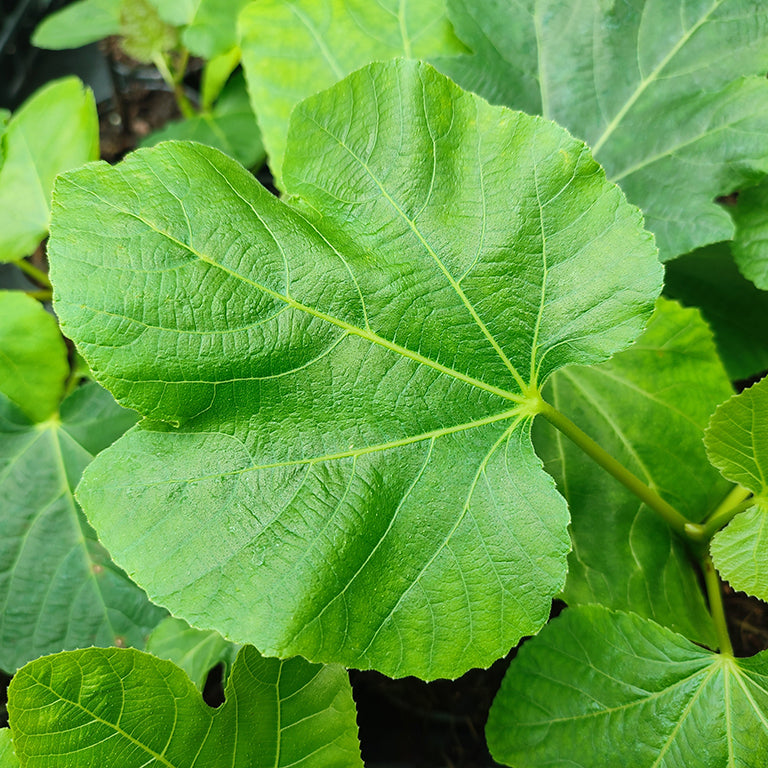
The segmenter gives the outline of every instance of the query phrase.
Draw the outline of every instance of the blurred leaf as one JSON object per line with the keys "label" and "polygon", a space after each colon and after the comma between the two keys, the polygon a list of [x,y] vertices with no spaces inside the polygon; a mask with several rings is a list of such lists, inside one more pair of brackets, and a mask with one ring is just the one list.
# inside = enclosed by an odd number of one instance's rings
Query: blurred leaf
{"label": "blurred leaf", "polygon": [[51,193],[56,175],[98,157],[99,148],[97,115],[93,94],[76,77],[50,82],[34,94],[15,112],[0,139],[3,143],[5,160],[0,168],[0,261],[12,261],[31,254],[48,233]]}
{"label": "blurred leaf", "polygon": [[32,37],[32,42],[36,47],[56,50],[76,48],[101,40],[109,36],[120,34],[121,29],[120,16],[122,0],[79,0],[49,15],[38,25]]}
{"label": "blurred leaf", "polygon": [[762,290],[768,290],[768,179],[759,184],[740,192],[736,206],[729,209],[734,219],[736,231],[732,247],[734,258],[742,274]]}
{"label": "blurred leaf", "polygon": [[252,110],[242,74],[238,74],[231,79],[220,96],[211,113],[168,124],[160,130],[151,134],[141,142],[141,146],[152,146],[164,140],[191,140],[214,147],[227,154],[247,168],[256,168],[264,162],[265,154],[258,125]]}
{"label": "blurred leaf", "polygon": [[57,410],[64,391],[64,385],[69,373],[67,350],[54,317],[46,311],[38,301],[19,291],[0,291],[0,391],[13,401],[33,422],[41,422],[54,414]]}

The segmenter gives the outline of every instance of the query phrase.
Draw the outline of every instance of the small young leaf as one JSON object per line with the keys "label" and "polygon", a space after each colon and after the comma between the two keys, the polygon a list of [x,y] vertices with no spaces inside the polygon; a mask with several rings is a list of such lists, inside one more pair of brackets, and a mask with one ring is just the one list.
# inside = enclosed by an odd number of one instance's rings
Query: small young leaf
{"label": "small young leaf", "polygon": [[652,622],[631,614],[615,614],[600,606],[584,606],[567,610],[522,647],[514,659],[491,708],[486,733],[492,756],[505,765],[533,768],[563,764],[576,768],[614,768],[621,765],[636,768],[715,768],[762,766],[768,759],[768,651],[744,660],[712,653]]}
{"label": "small young leaf", "polygon": [[[768,87],[768,16],[756,0],[721,0],[702,2],[658,2],[650,0],[563,2],[559,0],[449,0],[449,15],[459,36],[475,51],[464,59],[440,60],[440,67],[462,84],[511,107],[539,113],[560,123],[588,143],[610,179],[620,184],[630,201],[643,208],[647,226],[655,233],[663,261],[701,246],[732,238],[733,224],[728,214],[714,202],[716,197],[756,182],[768,171]],[[724,52],[713,60],[712,50]]]}
{"label": "small young leaf", "polygon": [[[699,521],[723,499],[731,487],[708,462],[702,441],[703,432],[715,407],[733,392],[729,380],[717,356],[711,333],[697,312],[668,301],[661,301],[645,332],[634,345],[601,365],[589,367],[573,366],[554,375],[544,395],[616,458],[693,521]],[[662,520],[551,426],[537,423],[534,432],[536,449],[569,504],[573,545],[564,597],[569,604],[598,602],[614,609],[633,611],[714,648],[718,644],[689,551]]]}
{"label": "small young leaf", "polygon": [[25,768],[48,768],[66,761],[67,768],[118,765],[122,768],[142,768],[149,765],[170,768],[281,768],[300,764],[306,768],[361,767],[355,722],[355,708],[346,672],[338,666],[321,667],[297,658],[284,661],[263,658],[250,646],[240,651],[225,690],[226,702],[215,711],[207,706],[185,673],[171,662],[131,649],[90,649],[62,653],[38,659],[21,669],[10,683],[8,708],[15,747]]}
{"label": "small young leaf", "polygon": [[699,250],[676,259],[667,265],[665,280],[665,294],[690,306],[698,307],[714,332],[719,354],[732,380],[747,379],[768,369],[768,345],[764,342],[768,335],[768,292],[759,290],[741,275],[732,258],[728,243],[720,243]]}
{"label": "small young leaf", "polygon": [[176,29],[162,20],[158,12],[150,0],[123,0],[120,12],[120,25],[121,45],[125,52],[139,62],[152,63],[155,57],[173,49],[178,45],[178,34]]}
{"label": "small young leaf", "polygon": [[229,671],[239,650],[236,645],[227,641],[218,632],[199,630],[191,627],[183,620],[167,616],[152,632],[147,641],[146,650],[156,656],[171,661],[184,670],[199,690],[203,689],[208,673],[218,664],[223,662]]}
{"label": "small young leaf", "polygon": [[265,153],[255,116],[252,111],[242,75],[235,75],[223,90],[211,113],[203,114],[178,122],[169,123],[162,129],[148,136],[141,142],[141,146],[153,146],[165,140],[191,140],[214,147],[227,154],[247,168],[254,168],[262,164],[265,158]]}
{"label": "small young leaf", "polygon": [[120,11],[123,0],[79,0],[48,16],[37,26],[32,38],[32,44],[40,48],[57,50],[75,48],[104,39],[109,36],[119,34],[121,30],[120,19]]}
{"label": "small young leaf", "polygon": [[282,169],[286,146],[289,117],[294,107],[303,99],[333,84],[356,69],[373,61],[384,61],[400,56],[426,58],[456,54],[464,50],[455,37],[445,15],[445,0],[422,0],[405,4],[399,0],[277,0],[260,0],[249,5],[241,14],[240,23],[242,58],[254,110],[259,120],[272,172],[278,185],[282,187]]}
{"label": "small young leaf", "polygon": [[34,422],[44,421],[57,411],[69,371],[67,360],[67,350],[58,328],[56,320],[34,299],[18,291],[0,291],[0,392],[6,395]]}
{"label": "small young leaf", "polygon": [[715,535],[710,546],[711,555],[720,575],[736,589],[768,602],[768,570],[765,565],[768,561],[768,508],[764,502],[738,515],[722,530]]}
{"label": "small young leaf", "polygon": [[256,643],[266,653],[377,668],[392,675],[453,676],[490,663],[546,620],[552,595],[563,585],[568,544],[566,506],[533,451],[529,434],[538,385],[563,364],[601,361],[640,334],[660,287],[661,267],[636,210],[604,178],[585,147],[549,121],[489,106],[422,63],[398,61],[367,67],[295,109],[285,170],[288,201],[275,199],[233,161],[206,146],[172,143],[137,152],[115,169],[101,163],[60,179],[50,253],[59,315],[101,382],[149,418],[96,460],[78,495],[111,552],[157,600],[191,623],[216,629],[235,641]]}
{"label": "small young leaf", "polygon": [[766,530],[768,511],[768,377],[722,404],[713,416],[705,436],[705,443],[710,460],[725,477],[752,491],[755,496],[755,507],[739,514],[712,539],[711,550],[713,561],[721,575],[736,589],[768,601],[768,580],[765,573],[765,565],[768,560],[768,534]]}
{"label": "small young leaf", "polygon": [[112,563],[74,502],[73,489],[93,455],[111,443],[135,420],[135,414],[118,407],[108,393],[93,383],[76,390],[61,406],[61,419],[35,425],[0,394],[0,515],[3,533],[0,543],[0,668],[12,671],[29,660],[53,651],[95,644],[108,645],[119,643],[142,646],[146,635],[164,613],[148,602],[145,595]]}
{"label": "small young leaf", "polygon": [[93,95],[76,77],[50,82],[26,101],[12,117],[0,139],[4,143],[5,158],[0,170],[0,261],[12,261],[31,254],[46,235],[49,226],[50,200],[54,179],[58,173],[73,168],[98,157],[98,122]]}
{"label": "small young leaf", "polygon": [[768,376],[721,405],[713,415],[705,436],[705,444],[710,461],[720,470],[724,477],[747,488],[757,496],[768,494]]}

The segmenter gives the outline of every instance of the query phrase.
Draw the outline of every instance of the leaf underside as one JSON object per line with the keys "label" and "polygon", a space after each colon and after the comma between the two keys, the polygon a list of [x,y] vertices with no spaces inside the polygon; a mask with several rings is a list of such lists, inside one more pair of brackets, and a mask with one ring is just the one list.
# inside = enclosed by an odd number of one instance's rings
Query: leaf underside
{"label": "leaf underside", "polygon": [[43,654],[82,646],[123,644],[141,646],[151,628],[163,617],[163,610],[149,603],[145,594],[114,565],[75,503],[73,492],[83,470],[97,452],[111,443],[135,420],[135,415],[118,407],[109,394],[92,382],[76,391],[62,404],[61,419],[34,425],[0,394],[0,514],[3,532],[0,546],[0,668],[10,671]]}
{"label": "leaf underside", "polygon": [[660,289],[661,275],[651,237],[642,230],[639,214],[604,177],[583,146],[550,122],[489,106],[421,63],[397,62],[370,66],[302,104],[294,113],[284,174],[289,198],[277,201],[228,158],[200,145],[168,144],[136,153],[119,166],[94,165],[59,179],[50,252],[58,315],[101,382],[148,418],[95,461],[78,496],[114,556],[156,600],[195,625],[215,628],[231,640],[254,643],[264,652],[376,668],[391,675],[456,676],[472,666],[486,666],[546,620],[551,598],[563,585],[568,544],[566,508],[530,445],[530,393],[555,369],[571,362],[596,362],[628,344],[642,329]]}
{"label": "leaf underside", "polygon": [[[655,0],[630,0],[622,2],[538,0],[448,0],[449,16],[458,34],[474,54],[440,61],[439,66],[465,87],[473,89],[497,103],[543,115],[560,123],[588,143],[610,179],[620,184],[630,201],[642,207],[648,228],[656,235],[662,260],[668,260],[706,244],[731,239],[734,227],[728,214],[714,202],[716,197],[757,182],[768,170],[768,83],[763,75],[768,68],[768,15],[760,0],[695,0],[691,2],[659,2]],[[715,62],[711,51],[722,52]]]}
{"label": "leaf underside", "polygon": [[[597,442],[692,521],[698,521],[715,508],[731,487],[709,463],[702,442],[703,432],[715,407],[732,393],[730,382],[719,360],[709,330],[697,312],[665,300],[660,302],[645,332],[634,345],[599,366],[569,368],[554,375],[544,392],[548,400],[583,428]],[[701,592],[698,573],[686,547],[654,513],[576,447],[547,424],[537,424],[534,433],[536,449],[570,506],[572,547],[564,598],[569,603],[600,603],[614,609],[632,611],[715,648],[717,644],[711,620]]]}
{"label": "leaf underside", "polygon": [[521,649],[514,659],[491,708],[486,734],[492,755],[498,761],[509,766],[596,768],[630,765],[634,768],[748,768],[764,764],[768,758],[768,656],[765,652],[744,660],[711,653],[650,621],[631,614],[614,613],[597,605],[568,609]]}

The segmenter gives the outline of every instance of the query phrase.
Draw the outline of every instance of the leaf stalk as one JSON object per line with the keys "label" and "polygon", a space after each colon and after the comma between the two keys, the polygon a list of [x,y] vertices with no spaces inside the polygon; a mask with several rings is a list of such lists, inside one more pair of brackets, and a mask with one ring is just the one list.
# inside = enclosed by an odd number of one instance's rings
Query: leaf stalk
{"label": "leaf stalk", "polygon": [[36,283],[46,289],[52,289],[52,285],[47,274],[24,259],[19,259],[12,262]]}
{"label": "leaf stalk", "polygon": [[701,565],[704,576],[710,610],[717,634],[720,653],[732,657],[734,653],[727,627],[720,581],[710,555],[705,552],[701,558]]}
{"label": "leaf stalk", "polygon": [[692,538],[687,529],[691,524],[679,511],[613,457],[562,413],[542,399],[538,412],[598,464],[667,522],[674,531],[686,539]]}

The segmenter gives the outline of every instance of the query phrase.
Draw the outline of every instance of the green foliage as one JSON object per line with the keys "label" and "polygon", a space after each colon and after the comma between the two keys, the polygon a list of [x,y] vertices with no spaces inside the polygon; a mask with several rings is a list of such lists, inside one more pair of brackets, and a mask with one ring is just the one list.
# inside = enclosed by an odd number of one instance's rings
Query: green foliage
{"label": "green foliage", "polygon": [[535,767],[567,764],[576,768],[596,768],[626,765],[636,768],[719,768],[764,765],[768,757],[768,729],[764,712],[768,711],[768,656],[766,652],[745,660],[709,652],[657,624],[630,614],[613,613],[600,606],[585,606],[568,610],[521,649],[504,680],[491,710],[486,733],[493,758],[507,765]]}
{"label": "green foliage", "polygon": [[42,422],[55,413],[63,396],[65,382],[69,374],[67,359],[67,350],[54,317],[45,311],[37,301],[21,293],[0,290],[0,392],[9,398],[33,422]]}
{"label": "green foliage", "polygon": [[[563,584],[567,546],[564,505],[533,452],[528,433],[540,382],[568,362],[596,362],[628,344],[642,327],[661,285],[653,244],[616,187],[607,183],[585,148],[552,123],[488,106],[424,65],[400,62],[368,67],[295,110],[284,176],[290,199],[281,203],[221,154],[200,147],[169,144],[131,156],[116,170],[97,164],[60,179],[56,198],[58,215],[50,248],[59,317],[102,383],[148,419],[97,460],[78,494],[114,556],[171,612],[272,653],[381,669],[394,675],[451,676],[491,661],[546,620],[550,598]],[[130,292],[92,279],[117,269],[137,286]],[[407,120],[395,106],[401,98],[413,105]],[[222,573],[240,592],[218,588]],[[136,525],[150,537],[136,547]],[[570,288],[577,274],[582,284],[578,297]],[[237,609],[245,598],[253,606],[246,614]],[[411,157],[430,158],[415,168]],[[346,106],[355,102],[354,125]],[[226,297],[225,317],[216,297]]]}
{"label": "green foliage", "polygon": [[177,29],[163,22],[153,4],[150,0],[130,0],[129,2],[123,1],[120,11],[120,25],[121,45],[125,52],[138,61],[148,63],[152,62],[166,51],[173,50],[178,44]]}
{"label": "green foliage", "polygon": [[92,382],[76,391],[61,403],[60,416],[34,424],[6,398],[0,394],[0,500],[4,534],[0,542],[0,592],[3,608],[0,618],[0,668],[10,671],[44,653],[90,645],[143,645],[147,634],[164,612],[148,602],[146,596],[114,565],[74,501],[73,493],[84,468],[95,454],[115,440],[135,419],[135,415],[118,407],[106,392]]}
{"label": "green foliage", "polygon": [[[701,439],[714,407],[733,392],[717,355],[710,333],[697,312],[663,300],[645,332],[632,347],[599,366],[574,366],[554,375],[544,394],[548,401],[588,431],[599,443],[691,520],[699,521],[718,504],[731,487],[708,462]],[[544,423],[535,431],[536,447],[569,505],[573,545],[564,597],[569,604],[597,602],[617,610],[630,610],[682,633],[689,638],[716,647],[711,621],[699,585],[699,577],[685,544],[651,510],[562,435]]]}
{"label": "green foliage", "polygon": [[208,672],[222,662],[228,672],[234,662],[239,648],[226,640],[216,632],[194,629],[182,620],[167,616],[153,631],[147,641],[146,651],[160,658],[168,659],[184,670],[199,690],[203,691]]}
{"label": "green foliage", "polygon": [[422,0],[411,3],[389,0],[374,3],[362,0],[260,0],[247,6],[240,19],[242,57],[254,111],[258,116],[271,169],[278,186],[282,186],[282,170],[287,141],[289,117],[294,107],[303,99],[333,84],[351,72],[372,61],[383,61],[402,56],[424,58],[455,54],[463,49],[456,39],[446,18],[444,0]]}
{"label": "green foliage", "polygon": [[36,29],[31,41],[37,47],[56,50],[80,47],[121,32],[121,14],[122,0],[79,0],[44,18]]}
{"label": "green foliage", "polygon": [[193,140],[213,147],[227,154],[246,168],[258,167],[264,162],[265,154],[255,116],[252,111],[242,74],[232,78],[222,91],[211,111],[177,122],[169,123],[162,129],[150,135],[142,142],[142,146],[152,146],[164,140]]}
{"label": "green foliage", "polygon": [[0,730],[0,768],[19,768],[19,762],[15,755],[13,749],[11,732],[6,727]]}
{"label": "green foliage", "polygon": [[[172,663],[132,649],[89,649],[40,658],[21,669],[11,682],[9,712],[16,752],[25,768],[48,768],[66,761],[67,768],[89,768],[94,765],[133,768],[162,765],[171,768],[212,768],[225,765],[235,768],[279,768],[300,764],[309,768],[361,766],[355,726],[355,710],[346,673],[340,667],[318,667],[298,658],[286,661],[261,658],[252,647],[241,649],[225,689],[226,702],[214,711],[207,706],[185,673]],[[103,691],[120,691],[120,695],[104,699]]]}
{"label": "green foliage", "polygon": [[0,136],[3,148],[0,158],[0,210],[3,216],[0,231],[0,261],[13,261],[31,254],[47,234],[50,214],[50,197],[54,179],[58,173],[73,168],[98,157],[98,124],[93,94],[76,78],[71,77],[52,82],[39,90],[16,111]]}
{"label": "green foliage", "polygon": [[714,333],[719,354],[732,380],[746,379],[768,369],[768,346],[764,343],[768,335],[768,293],[760,290],[742,276],[734,263],[729,244],[720,243],[690,253],[667,264],[665,279],[665,294],[690,306],[698,306]]}
{"label": "green foliage", "polygon": [[[156,656],[117,649],[58,653],[27,664],[11,685],[11,733],[0,731],[0,766],[360,765],[348,680],[335,663],[433,679],[488,665],[545,623],[555,594],[571,607],[521,647],[488,719],[488,739],[496,759],[513,765],[750,767],[768,763],[768,665],[765,655],[735,659],[717,571],[735,588],[768,600],[766,513],[768,378],[732,398],[730,378],[748,378],[768,368],[768,312],[762,236],[768,163],[768,15],[757,0],[579,0],[427,0],[417,3],[351,0],[85,0],[41,26],[37,36],[58,46],[108,28],[135,57],[156,63],[184,116],[114,168],[99,162],[62,175],[56,185],[50,252],[57,313],[79,351],[70,353],[37,299],[50,300],[48,276],[22,259],[47,232],[50,183],[60,168],[27,162],[27,129],[43,155],[51,155],[39,126],[61,123],[72,145],[92,117],[67,126],[63,111],[0,112],[0,202],[9,210],[10,256],[39,286],[27,296],[0,292],[0,512],[5,536],[0,544],[0,664],[10,670],[48,651],[107,643],[143,645]],[[227,702],[214,712],[199,696],[212,667],[224,669]],[[262,163],[266,147],[281,199],[271,196],[246,170]],[[664,291],[699,311],[657,298],[663,277],[654,242],[633,202],[640,206],[668,264]],[[422,57],[503,107],[463,91],[429,65],[400,58]],[[199,97],[186,76],[190,54],[204,57]],[[91,371],[139,421],[94,382],[77,386]],[[172,618],[111,562],[105,548]]]}
{"label": "green foliage", "polygon": [[765,529],[768,510],[768,377],[721,405],[712,417],[705,439],[708,454],[713,464],[718,467],[725,477],[743,486],[754,494],[754,506],[738,515],[713,538],[711,549],[713,560],[720,573],[735,588],[768,601],[768,582],[765,565],[768,555],[768,534]]}
{"label": "green foliage", "polygon": [[[734,234],[731,219],[713,200],[758,180],[768,171],[768,83],[763,75],[768,68],[768,18],[756,0],[698,0],[684,3],[631,0],[627,2],[584,1],[575,5],[557,0],[449,0],[450,15],[458,35],[474,52],[463,59],[441,62],[442,69],[495,102],[553,118],[589,144],[610,180],[619,183],[630,201],[642,207],[647,225],[655,233],[663,261],[710,243],[728,239]],[[711,51],[723,51],[715,60]]]}

